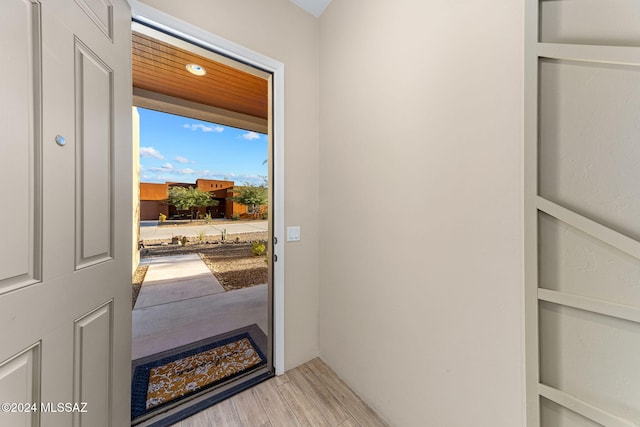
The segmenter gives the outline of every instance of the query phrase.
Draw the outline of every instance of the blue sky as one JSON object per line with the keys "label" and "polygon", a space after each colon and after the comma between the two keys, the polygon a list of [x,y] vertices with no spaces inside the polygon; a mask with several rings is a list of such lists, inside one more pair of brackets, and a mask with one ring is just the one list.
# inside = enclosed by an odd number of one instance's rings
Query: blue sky
{"label": "blue sky", "polygon": [[171,181],[194,183],[197,178],[230,180],[240,184],[247,182],[257,184],[264,182],[261,176],[268,175],[268,165],[262,163],[268,158],[268,141],[266,135],[254,132],[145,109],[138,108],[140,116],[140,152],[141,182],[151,182],[160,183]]}

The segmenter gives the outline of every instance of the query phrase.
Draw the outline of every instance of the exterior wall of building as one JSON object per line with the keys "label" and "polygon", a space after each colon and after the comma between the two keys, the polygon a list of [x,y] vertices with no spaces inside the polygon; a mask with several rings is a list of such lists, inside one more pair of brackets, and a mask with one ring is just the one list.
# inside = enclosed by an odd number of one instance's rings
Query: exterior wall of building
{"label": "exterior wall of building", "polygon": [[198,212],[203,215],[208,212],[211,213],[212,218],[230,218],[233,214],[233,207],[230,202],[227,202],[227,199],[232,196],[232,192],[235,184],[234,181],[220,180],[197,179],[196,184],[199,189],[210,193],[214,199],[218,201],[218,205],[199,209]]}
{"label": "exterior wall of building", "polygon": [[[250,213],[248,207],[239,203],[235,202],[231,202],[232,206],[232,215],[238,215],[240,219],[251,219],[255,218],[254,213]],[[259,219],[264,211],[266,213],[266,207],[261,207],[258,216]]]}
{"label": "exterior wall of building", "polygon": [[220,190],[234,189],[233,188],[235,184],[234,181],[220,180],[196,179],[196,185],[201,191],[212,192],[217,192]]}
{"label": "exterior wall of building", "polygon": [[140,199],[140,220],[158,220],[160,212],[168,216],[169,214],[169,208],[165,202],[168,197],[168,183],[140,183],[139,189]]}
{"label": "exterior wall of building", "polygon": [[[210,213],[212,218],[233,218],[235,213],[242,219],[246,219],[253,218],[253,214],[247,213],[247,207],[238,203],[229,200],[233,195],[234,181],[219,180],[197,179],[195,185],[198,188],[202,191],[209,192],[213,198],[219,202],[217,206],[201,207],[196,210],[199,217]],[[174,206],[166,204],[169,188],[174,186],[193,187],[194,184],[188,183],[169,182],[167,183],[140,183],[140,220],[157,220],[161,213],[170,218],[186,213],[188,211],[178,211]]]}
{"label": "exterior wall of building", "polygon": [[[253,219],[256,217],[253,212],[249,212],[250,210],[248,206],[238,203],[234,201],[230,200],[229,203],[233,205],[230,207],[228,217],[231,218],[236,215],[241,219]],[[229,190],[228,199],[232,198],[234,195],[234,191],[240,191],[244,186],[237,186]],[[259,209],[258,218],[260,218],[262,214],[267,212],[267,206],[261,206]]]}
{"label": "exterior wall of building", "polygon": [[140,200],[154,200],[159,201],[168,199],[168,183],[146,183],[140,182]]}
{"label": "exterior wall of building", "polygon": [[149,200],[140,200],[140,220],[158,220],[160,214],[165,214],[168,218],[169,214],[169,208],[167,204],[161,201]]}

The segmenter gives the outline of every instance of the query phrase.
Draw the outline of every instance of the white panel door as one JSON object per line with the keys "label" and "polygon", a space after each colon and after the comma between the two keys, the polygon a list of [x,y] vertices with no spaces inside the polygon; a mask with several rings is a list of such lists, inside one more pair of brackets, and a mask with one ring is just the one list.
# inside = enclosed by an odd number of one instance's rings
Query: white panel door
{"label": "white panel door", "polygon": [[129,424],[131,289],[131,134],[130,9],[125,0],[3,0],[0,16],[0,53],[3,65],[0,69],[0,122],[3,134],[0,159],[3,241],[0,245],[0,370],[0,426],[124,426]]}
{"label": "white panel door", "polygon": [[526,245],[527,417],[529,426],[567,427],[576,426],[640,426],[640,371],[637,367],[640,355],[640,111],[640,8],[636,0],[527,0],[526,122]]}

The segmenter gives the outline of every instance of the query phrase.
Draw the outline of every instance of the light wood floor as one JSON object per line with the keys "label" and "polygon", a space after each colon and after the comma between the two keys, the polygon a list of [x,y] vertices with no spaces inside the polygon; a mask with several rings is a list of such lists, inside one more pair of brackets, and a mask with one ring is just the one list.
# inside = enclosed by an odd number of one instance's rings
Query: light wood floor
{"label": "light wood floor", "polygon": [[327,427],[331,426],[348,427],[388,427],[379,416],[367,405],[319,359],[315,359],[278,377],[271,379],[176,424],[172,427],[289,427],[302,426]]}

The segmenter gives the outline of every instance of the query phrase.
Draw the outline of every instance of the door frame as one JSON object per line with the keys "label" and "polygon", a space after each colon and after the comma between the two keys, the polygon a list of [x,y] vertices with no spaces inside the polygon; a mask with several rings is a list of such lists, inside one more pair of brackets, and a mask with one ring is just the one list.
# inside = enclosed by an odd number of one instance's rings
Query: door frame
{"label": "door frame", "polygon": [[[132,19],[149,26],[171,34],[220,54],[261,69],[272,74],[272,136],[273,163],[272,167],[273,181],[273,197],[272,206],[275,213],[272,217],[273,231],[273,260],[278,259],[273,264],[273,361],[276,375],[283,375],[285,366],[284,305],[284,294],[285,248],[281,236],[284,236],[284,79],[284,64],[280,62],[225,39],[135,0],[128,0],[131,7]],[[283,243],[276,244],[277,240]]]}

